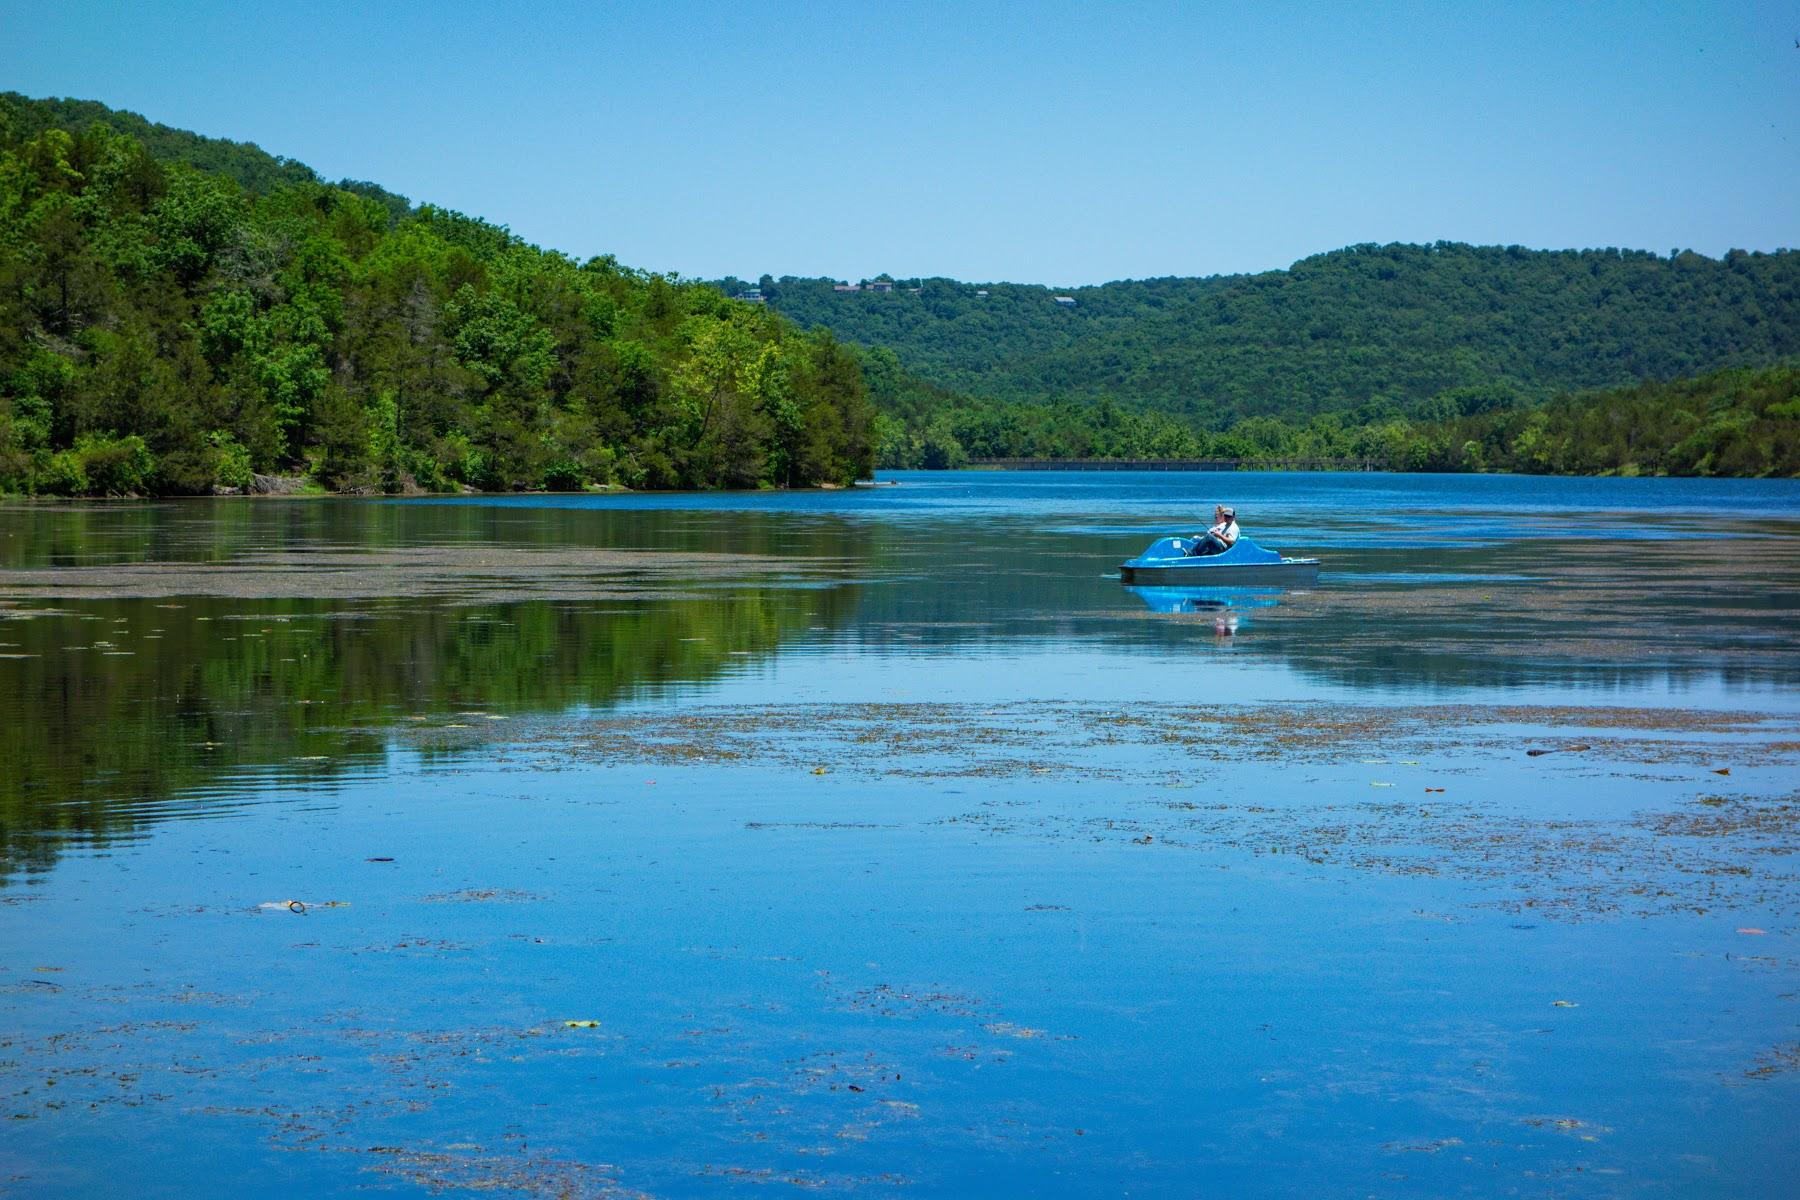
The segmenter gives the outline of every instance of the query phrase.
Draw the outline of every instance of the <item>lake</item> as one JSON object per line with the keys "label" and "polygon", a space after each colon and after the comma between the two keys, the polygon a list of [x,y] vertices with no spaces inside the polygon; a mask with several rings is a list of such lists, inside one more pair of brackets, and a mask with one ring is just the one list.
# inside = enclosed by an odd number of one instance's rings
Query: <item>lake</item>
{"label": "lake", "polygon": [[[0,526],[0,1192],[206,1196],[457,1193],[614,1197],[822,1192],[922,1196],[1793,1196],[1799,1098],[1800,482],[1034,471],[893,474],[881,486],[837,492],[4,504]],[[1158,534],[1202,525],[1216,500],[1235,504],[1249,537],[1324,564],[1308,589],[1172,593],[1123,587],[1116,568]]]}

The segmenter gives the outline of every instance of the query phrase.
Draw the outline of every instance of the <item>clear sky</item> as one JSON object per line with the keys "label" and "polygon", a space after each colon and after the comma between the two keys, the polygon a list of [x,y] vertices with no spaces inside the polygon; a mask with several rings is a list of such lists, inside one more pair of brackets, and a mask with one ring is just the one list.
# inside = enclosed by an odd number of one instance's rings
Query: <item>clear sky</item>
{"label": "clear sky", "polygon": [[630,265],[691,275],[932,275],[1059,284],[1268,269],[1354,242],[1456,240],[1547,247],[1691,248],[1708,254],[1800,244],[1800,5],[1763,3],[1140,4],[1136,3],[604,3],[162,3],[157,0],[0,0],[0,88],[99,100],[174,126],[254,142],[336,177],[361,178],[506,225],[532,241],[582,257],[610,251]]}

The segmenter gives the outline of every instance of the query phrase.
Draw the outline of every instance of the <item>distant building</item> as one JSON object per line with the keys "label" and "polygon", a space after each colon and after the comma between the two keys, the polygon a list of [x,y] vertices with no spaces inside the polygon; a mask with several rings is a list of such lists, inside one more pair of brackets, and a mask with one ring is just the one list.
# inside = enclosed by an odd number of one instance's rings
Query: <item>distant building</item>
{"label": "distant building", "polygon": [[912,288],[905,289],[911,294],[917,295],[922,294],[923,288],[921,287],[912,287]]}
{"label": "distant building", "polygon": [[892,281],[884,280],[876,280],[867,284],[868,290],[879,292],[891,292],[894,285]]}
{"label": "distant building", "polygon": [[988,290],[977,290],[974,295],[978,298],[987,298],[990,294]]}
{"label": "distant building", "polygon": [[853,293],[861,291],[861,286],[857,284],[835,284],[833,290],[840,293]]}
{"label": "distant building", "polygon": [[753,288],[739,292],[736,297],[739,301],[760,304],[765,303],[765,298],[759,288]]}
{"label": "distant building", "polygon": [[1066,306],[1074,306],[1078,303],[1073,296],[1062,295],[1054,297],[1055,303]]}

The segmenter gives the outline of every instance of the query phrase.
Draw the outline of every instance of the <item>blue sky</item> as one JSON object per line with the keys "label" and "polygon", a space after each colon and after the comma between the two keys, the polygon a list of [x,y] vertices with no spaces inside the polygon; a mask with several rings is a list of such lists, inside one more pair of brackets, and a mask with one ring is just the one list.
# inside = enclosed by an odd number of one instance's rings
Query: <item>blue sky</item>
{"label": "blue sky", "polygon": [[1060,284],[1268,269],[1350,243],[1444,239],[1548,247],[1771,249],[1800,242],[1800,9],[1789,3],[1259,4],[587,4],[583,5],[198,3],[0,0],[0,89],[96,99],[178,127],[251,141],[337,177],[362,178],[504,224],[541,245],[694,276],[919,274]]}

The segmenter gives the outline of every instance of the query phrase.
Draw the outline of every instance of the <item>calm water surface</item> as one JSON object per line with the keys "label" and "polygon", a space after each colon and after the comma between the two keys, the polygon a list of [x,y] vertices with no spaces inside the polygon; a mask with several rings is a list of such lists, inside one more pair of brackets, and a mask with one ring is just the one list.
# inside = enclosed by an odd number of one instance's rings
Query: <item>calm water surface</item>
{"label": "calm water surface", "polygon": [[[816,1190],[883,1195],[1792,1196],[1800,1105],[1800,885],[1793,862],[1800,783],[1800,485],[1790,482],[1227,474],[924,473],[837,493],[8,505],[0,524],[0,1193],[233,1196],[477,1190],[519,1195],[664,1196]],[[1250,537],[1326,563],[1305,592],[1175,592],[1122,587],[1116,566],[1161,532],[1191,529],[1217,499],[1235,503]]]}

